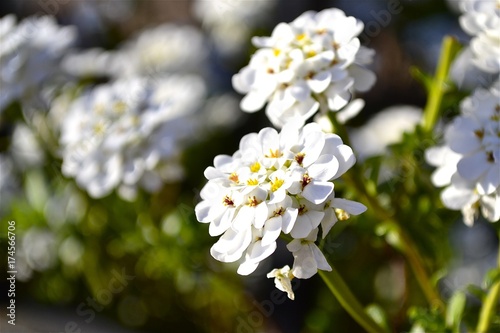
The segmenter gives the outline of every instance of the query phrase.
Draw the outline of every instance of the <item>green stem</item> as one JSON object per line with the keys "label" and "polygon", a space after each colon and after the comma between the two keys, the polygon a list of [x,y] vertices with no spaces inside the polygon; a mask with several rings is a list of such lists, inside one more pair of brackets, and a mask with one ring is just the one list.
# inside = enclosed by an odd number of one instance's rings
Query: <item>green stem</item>
{"label": "green stem", "polygon": [[460,45],[455,38],[448,36],[443,39],[443,41],[440,56],[433,81],[430,83],[428,100],[424,110],[424,115],[423,128],[427,133],[432,131],[437,121],[440,112],[442,99],[446,91],[446,83],[450,67],[453,60],[460,49]]}
{"label": "green stem", "polygon": [[[500,281],[496,281],[491,287],[482,306],[477,327],[477,333],[484,333],[488,332],[493,315],[497,306],[500,295]],[[498,266],[500,269],[500,247],[499,245],[498,262]]]}
{"label": "green stem", "polygon": [[[363,182],[361,178],[355,176],[362,174],[357,165],[354,165],[352,170],[343,175],[343,179],[351,188],[355,189],[358,194],[371,211],[382,220],[385,220],[390,227],[391,230],[399,240],[398,245],[399,248],[405,256],[426,298],[431,305],[436,305],[443,311],[445,307],[444,304],[436,290],[430,281],[430,279],[416,246],[410,238],[392,217],[393,213],[384,208],[376,197],[376,186],[366,186]],[[348,137],[344,126],[336,121],[334,114],[330,118],[336,130],[339,134],[343,134]]]}
{"label": "green stem", "polygon": [[437,306],[440,310],[445,311],[445,305],[437,291],[432,284],[423,262],[423,260],[418,251],[416,246],[411,239],[394,220],[388,220],[386,222],[390,229],[394,234],[389,237],[389,243],[394,246],[400,249],[405,256],[427,300],[431,306]]}
{"label": "green stem", "polygon": [[363,307],[352,293],[342,278],[333,266],[331,272],[317,271],[325,283],[344,309],[352,316],[352,318],[368,332],[373,333],[385,333],[386,331],[380,326],[368,315]]}

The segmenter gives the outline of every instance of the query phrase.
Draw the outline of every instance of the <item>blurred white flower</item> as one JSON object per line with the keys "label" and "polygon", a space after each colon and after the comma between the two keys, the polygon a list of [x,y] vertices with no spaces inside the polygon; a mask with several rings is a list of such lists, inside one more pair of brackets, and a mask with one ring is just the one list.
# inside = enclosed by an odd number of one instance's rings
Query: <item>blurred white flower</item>
{"label": "blurred white flower", "polygon": [[[24,265],[28,270],[43,271],[48,269],[54,266],[57,260],[57,252],[56,237],[53,232],[48,229],[37,227],[32,227],[20,237],[19,246],[16,253],[18,259],[24,263]],[[30,276],[31,272],[24,275]]]}
{"label": "blurred white flower", "polygon": [[433,183],[437,186],[448,186],[441,194],[443,204],[450,209],[462,210],[466,224],[472,225],[479,205],[484,218],[492,222],[500,220],[500,96],[499,81],[488,90],[480,88],[475,90],[474,94],[461,102],[461,113],[446,129],[444,146],[429,149],[425,154],[429,164],[439,167],[432,176]]}
{"label": "blurred white flower", "polygon": [[328,9],[320,12],[306,12],[289,24],[283,23],[278,24],[270,37],[256,37],[252,39],[253,44],[259,48],[252,57],[249,64],[233,77],[233,86],[235,90],[246,95],[242,100],[240,105],[243,110],[249,112],[259,111],[267,102],[266,114],[275,126],[280,127],[290,121],[301,125],[321,107],[322,112],[339,110],[349,103],[352,91],[367,91],[375,83],[375,74],[363,67],[371,63],[375,51],[361,46],[358,37],[363,28],[363,23],[353,17],[347,17],[340,9]]}
{"label": "blurred white flower", "polygon": [[15,100],[20,99],[23,103],[33,98],[38,93],[41,84],[54,79],[59,72],[59,62],[61,58],[75,40],[76,32],[73,27],[59,27],[54,18],[49,16],[35,17],[30,17],[17,24],[14,15],[7,15],[0,20],[0,64],[0,112]]}
{"label": "blurred white flower", "polygon": [[276,288],[287,293],[289,299],[294,300],[295,296],[292,288],[291,281],[294,277],[288,265],[287,265],[280,269],[274,269],[266,275],[269,278],[274,278]]}
{"label": "blurred white flower", "polygon": [[365,125],[358,129],[353,129],[350,137],[354,152],[359,159],[365,159],[372,156],[381,155],[385,154],[388,146],[398,142],[402,139],[404,132],[413,131],[415,127],[420,121],[422,117],[422,110],[417,107],[406,105],[400,105],[387,108],[379,112],[368,121]]}
{"label": "blurred white flower", "polygon": [[252,31],[266,20],[277,2],[276,0],[261,0],[257,1],[241,0],[214,0],[210,1],[200,0],[196,0],[193,4],[193,13],[201,22],[203,27],[209,34],[215,45],[221,54],[226,55],[234,54],[242,49],[249,37]]}
{"label": "blurred white flower", "polygon": [[[291,244],[307,242],[307,246],[299,249],[294,245],[290,245],[296,259],[292,272],[295,277],[308,278],[316,273],[316,268],[323,269],[329,268],[321,260],[314,243],[321,224],[324,238],[336,221],[348,219],[350,213],[355,215],[363,212],[367,209],[361,204],[346,200],[335,198],[332,180],[339,178],[343,174],[356,162],[351,149],[336,134],[325,134],[317,124],[312,123],[300,128],[292,124],[285,125],[280,133],[271,128],[264,128],[258,133],[252,133],[243,137],[240,142],[240,148],[233,156],[219,155],[214,160],[214,167],[208,167],[205,171],[205,177],[209,180],[200,193],[202,200],[195,208],[196,218],[203,223],[210,223],[209,231],[212,236],[222,235],[212,248],[211,253],[214,258],[223,262],[240,262],[238,273],[244,275],[251,274],[258,266],[261,261],[275,252],[277,239],[281,233],[288,234],[295,239]],[[314,258],[318,259],[316,266],[303,267],[309,260],[308,254],[314,254]]]}
{"label": "blurred white flower", "polygon": [[460,3],[460,10],[464,13],[459,20],[460,24],[464,30],[473,37],[470,43],[469,47],[473,55],[471,60],[480,70],[490,73],[498,73],[500,70],[500,0],[492,0],[488,1],[480,0],[462,0]]}
{"label": "blurred white flower", "polygon": [[164,182],[175,181],[182,177],[182,169],[178,164],[178,156],[183,150],[183,141],[190,137],[197,125],[192,113],[198,109],[205,94],[205,87],[202,80],[195,76],[173,76],[155,81],[137,78],[126,80],[119,80],[111,84],[100,85],[75,100],[71,106],[62,124],[60,142],[63,148],[63,174],[75,178],[78,185],[87,190],[90,196],[98,198],[108,194],[117,187],[121,196],[127,199],[133,199],[138,185],[150,192],[158,190]]}
{"label": "blurred white flower", "polygon": [[38,140],[31,128],[22,123],[17,123],[12,136],[12,140],[10,150],[17,167],[22,170],[33,167],[41,166],[44,161],[45,156]]}
{"label": "blurred white flower", "polygon": [[112,54],[111,62],[109,62],[113,76],[119,78],[141,76],[156,77],[171,73],[198,73],[203,70],[203,63],[208,54],[203,35],[196,28],[186,25],[164,24],[144,31],[126,43],[118,50]]}
{"label": "blurred white flower", "polygon": [[99,48],[91,48],[91,49],[74,52],[68,54],[62,59],[61,64],[62,69],[67,73],[77,77],[102,77],[100,76],[110,77],[114,75],[113,66],[113,53]]}
{"label": "blurred white flower", "polygon": [[13,198],[19,187],[19,185],[16,180],[14,176],[14,164],[11,156],[7,154],[0,153],[0,194],[1,198],[0,203],[0,215],[8,207],[11,200]]}

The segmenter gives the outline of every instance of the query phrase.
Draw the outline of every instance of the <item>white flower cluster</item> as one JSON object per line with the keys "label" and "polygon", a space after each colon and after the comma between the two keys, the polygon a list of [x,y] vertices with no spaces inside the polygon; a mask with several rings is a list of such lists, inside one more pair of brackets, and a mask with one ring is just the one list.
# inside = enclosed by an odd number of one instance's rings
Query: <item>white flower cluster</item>
{"label": "white flower cluster", "polygon": [[95,48],[66,56],[63,62],[63,67],[67,72],[76,76],[95,75],[105,75],[113,78],[134,77],[140,76],[155,77],[173,73],[186,72],[195,73],[200,72],[207,53],[203,35],[196,28],[185,25],[165,24],[144,31],[115,51],[106,51]]}
{"label": "white flower cluster", "polygon": [[469,225],[473,224],[479,206],[484,217],[491,222],[498,221],[500,217],[500,82],[497,81],[489,90],[478,88],[472,96],[464,99],[461,105],[461,113],[447,128],[445,134],[445,145],[431,148],[426,151],[426,159],[432,165],[438,167],[431,178],[435,186],[447,186],[441,195],[443,203],[448,208],[462,211],[465,223]]}
{"label": "white flower cluster", "polygon": [[472,61],[477,67],[486,72],[491,73],[498,73],[500,70],[500,0],[462,0],[460,4],[460,10],[464,13],[459,20],[462,28],[473,37],[469,46],[473,56]]}
{"label": "white flower cluster", "polygon": [[61,145],[63,149],[63,161],[62,170],[65,175],[75,178],[80,187],[85,188],[92,197],[103,197],[118,187],[119,193],[124,199],[134,199],[138,184],[150,192],[157,191],[164,181],[173,181],[182,176],[182,171],[176,159],[182,148],[182,142],[193,133],[195,124],[189,117],[200,106],[205,93],[204,81],[195,76],[171,76],[156,80],[149,80],[142,78],[122,79],[109,84],[100,85],[75,100],[70,107],[61,127]]}
{"label": "white flower cluster", "polygon": [[355,162],[355,158],[350,147],[344,144],[338,135],[324,133],[317,124],[311,123],[300,129],[291,124],[285,125],[280,133],[271,128],[264,128],[258,133],[248,134],[241,139],[239,149],[233,156],[219,155],[214,160],[214,167],[208,167],[205,171],[205,177],[209,180],[200,193],[202,200],[195,208],[197,219],[203,223],[210,223],[209,232],[212,236],[223,236],[211,247],[211,253],[214,258],[223,262],[240,262],[238,273],[242,275],[248,275],[256,269],[261,261],[270,256],[277,247],[276,241],[281,233],[288,234],[294,239],[286,246],[294,257],[294,263],[289,276],[306,279],[314,275],[318,269],[327,270],[331,269],[316,243],[320,224],[323,239],[337,221],[347,219],[350,214],[356,215],[365,211],[366,207],[359,203],[335,197],[333,180],[345,173]]}
{"label": "white flower cluster", "polygon": [[250,63],[233,77],[233,86],[237,91],[246,95],[241,102],[241,108],[248,112],[258,111],[267,103],[266,114],[275,126],[281,127],[288,122],[303,124],[319,109],[337,111],[350,102],[352,90],[366,91],[375,83],[375,74],[362,66],[372,63],[373,50],[361,46],[358,37],[363,28],[363,23],[353,17],[347,17],[344,12],[338,9],[329,9],[319,12],[308,11],[289,24],[283,23],[278,24],[270,37],[256,37],[252,39],[253,44],[259,48],[252,57]]}
{"label": "white flower cluster", "polygon": [[59,71],[58,68],[60,59],[74,41],[76,37],[76,32],[73,27],[59,27],[54,18],[49,16],[27,18],[16,25],[15,15],[8,15],[0,19],[0,112],[4,110],[9,104],[18,99],[31,99],[39,90],[39,86],[43,81],[54,78]]}

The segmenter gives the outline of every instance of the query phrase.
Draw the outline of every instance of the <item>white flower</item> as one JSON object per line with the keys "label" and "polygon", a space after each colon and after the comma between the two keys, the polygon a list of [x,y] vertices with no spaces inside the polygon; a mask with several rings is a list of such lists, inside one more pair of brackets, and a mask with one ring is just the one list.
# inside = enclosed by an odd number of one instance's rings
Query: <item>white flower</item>
{"label": "white flower", "polygon": [[63,160],[62,171],[66,176],[75,177],[79,186],[86,189],[92,197],[101,198],[109,193],[117,187],[121,196],[127,199],[133,199],[138,185],[150,192],[157,191],[165,181],[175,181],[182,177],[182,170],[179,166],[178,157],[183,147],[182,143],[195,129],[197,124],[191,117],[201,103],[205,89],[202,80],[194,76],[173,76],[153,81],[142,79],[119,80],[111,84],[99,85],[74,101],[62,124],[60,141],[63,148]]}
{"label": "white flower", "polygon": [[367,207],[357,202],[340,198],[336,198],[334,192],[332,192],[326,202],[325,207],[325,215],[321,221],[322,233],[322,238],[325,238],[328,233],[335,224],[339,221],[343,221],[349,219],[351,215],[358,215],[366,211]]}
{"label": "white flower", "polygon": [[4,210],[9,209],[10,207],[10,202],[15,195],[18,191],[20,187],[18,181],[15,176],[15,170],[14,163],[11,156],[7,154],[0,153],[0,191],[1,195],[0,206],[0,216],[3,216]]}
{"label": "white flower", "polygon": [[90,76],[99,77],[103,76],[110,77],[116,74],[113,69],[115,57],[113,53],[99,48],[91,48],[91,49],[70,53],[68,54],[62,59],[61,64],[62,69],[67,73],[77,77],[92,77]]}
{"label": "white flower", "polygon": [[441,194],[443,204],[450,209],[462,210],[465,223],[471,226],[477,213],[477,207],[481,206],[481,212],[486,219],[493,222],[500,219],[500,91],[498,82],[488,90],[478,88],[473,95],[463,100],[461,104],[461,113],[447,128],[445,134],[445,146],[428,149],[426,153],[426,158],[430,164],[439,167],[432,176],[432,182],[437,186],[448,186]]}
{"label": "white flower", "polygon": [[[201,192],[202,201],[195,206],[196,218],[203,223],[210,223],[209,231],[212,236],[223,235],[211,248],[212,257],[223,262],[240,262],[238,273],[244,275],[252,273],[258,266],[260,262],[271,255],[276,250],[276,242],[281,233],[288,234],[305,246],[298,249],[294,245],[290,248],[296,258],[294,269],[300,272],[296,276],[300,278],[307,278],[313,275],[317,269],[328,269],[318,253],[319,250],[314,243],[321,224],[324,238],[337,219],[347,219],[349,213],[359,214],[366,209],[363,205],[334,197],[332,180],[336,179],[346,172],[356,161],[352,152],[337,135],[323,133],[318,124],[312,123],[301,128],[289,123],[279,132],[271,128],[264,128],[258,133],[251,133],[242,138],[239,150],[231,156],[219,155],[214,160],[214,167],[208,167],[205,171],[205,177],[209,180]],[[318,260],[316,266],[300,267],[308,262],[309,254]]]}
{"label": "white flower", "polygon": [[460,4],[461,9],[464,14],[460,18],[460,23],[463,29],[469,34],[473,36],[469,46],[473,56],[472,61],[477,67],[486,72],[493,73],[498,73],[500,70],[500,0],[491,0],[487,1],[481,0],[462,0]]}
{"label": "white flower", "polygon": [[294,262],[292,270],[292,273],[296,278],[307,279],[316,274],[318,269],[327,271],[331,271],[331,268],[323,254],[314,242],[317,240],[318,229],[313,229],[309,235],[301,239],[295,239],[287,245],[288,250],[291,251],[294,257]]}
{"label": "white flower", "polygon": [[289,299],[294,300],[295,296],[292,288],[291,281],[294,277],[288,265],[287,265],[280,269],[274,269],[266,275],[269,278],[274,278],[275,285],[278,289],[287,293]]}
{"label": "white flower", "polygon": [[34,167],[39,167],[43,164],[45,157],[39,142],[35,134],[31,128],[22,123],[17,123],[12,136],[12,140],[10,150],[17,167],[22,170]]}
{"label": "white flower", "polygon": [[59,27],[54,18],[49,16],[35,17],[28,18],[16,25],[16,19],[12,14],[0,19],[0,63],[2,69],[0,73],[0,112],[16,99],[25,102],[32,99],[38,92],[41,84],[54,79],[59,72],[59,60],[75,40],[76,32],[73,27]]}
{"label": "white flower", "polygon": [[289,122],[302,124],[316,112],[322,103],[322,110],[338,111],[350,101],[352,90],[367,91],[375,83],[375,75],[362,66],[372,63],[373,51],[361,46],[358,37],[364,25],[353,17],[348,17],[339,9],[328,9],[317,13],[310,11],[303,14],[289,24],[283,23],[278,24],[270,37],[254,37],[252,43],[259,48],[252,57],[250,63],[237,74],[233,76],[233,86],[237,91],[246,95],[242,100],[240,105],[243,110],[249,112],[259,111],[267,102],[266,114],[275,126],[280,127]]}
{"label": "white flower", "polygon": [[233,55],[242,49],[248,39],[252,30],[261,25],[268,18],[270,13],[277,2],[276,0],[262,0],[258,1],[236,0],[213,0],[209,1],[201,0],[195,0],[192,7],[194,16],[200,20],[203,27],[209,34],[219,52],[223,55]]}
{"label": "white flower", "polygon": [[142,32],[133,39],[125,44],[117,51],[112,54],[111,69],[115,77],[154,76],[182,72],[198,73],[202,69],[202,65],[207,55],[207,48],[204,41],[203,35],[194,27],[171,24],[164,24]]}

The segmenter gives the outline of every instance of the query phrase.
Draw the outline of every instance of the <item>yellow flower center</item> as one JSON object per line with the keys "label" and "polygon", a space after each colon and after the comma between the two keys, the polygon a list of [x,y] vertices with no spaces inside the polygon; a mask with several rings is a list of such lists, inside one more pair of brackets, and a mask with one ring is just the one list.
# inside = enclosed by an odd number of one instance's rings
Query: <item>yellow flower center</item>
{"label": "yellow flower center", "polygon": [[226,195],[223,200],[223,204],[226,206],[234,206],[234,203],[230,197]]}
{"label": "yellow flower center", "polygon": [[276,150],[270,149],[268,155],[265,155],[265,157],[270,158],[278,158],[284,155],[282,154],[284,153],[280,152],[277,148]]}
{"label": "yellow flower center", "polygon": [[230,174],[229,179],[230,180],[235,183],[238,183],[239,182],[239,178],[237,173],[235,172],[234,172]]}
{"label": "yellow flower center", "polygon": [[284,180],[276,178],[277,179],[271,180],[270,185],[271,183],[271,191],[274,192],[276,191],[283,185],[284,181]]}
{"label": "yellow flower center", "polygon": [[250,170],[253,172],[257,172],[259,171],[261,166],[259,162],[256,162],[250,166]]}
{"label": "yellow flower center", "polygon": [[254,178],[251,178],[247,180],[247,185],[254,186],[259,184],[258,180]]}
{"label": "yellow flower center", "polygon": [[248,200],[248,201],[247,205],[253,207],[257,206],[260,202],[258,200],[254,195],[253,197],[249,197]]}

